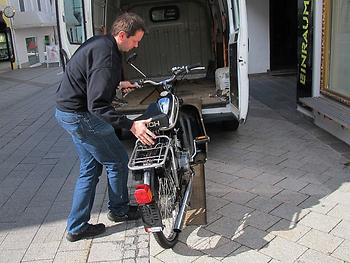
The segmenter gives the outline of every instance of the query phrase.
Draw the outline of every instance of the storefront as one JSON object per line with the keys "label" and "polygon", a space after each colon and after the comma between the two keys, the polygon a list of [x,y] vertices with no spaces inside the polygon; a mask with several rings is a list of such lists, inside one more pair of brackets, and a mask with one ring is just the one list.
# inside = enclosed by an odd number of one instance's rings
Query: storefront
{"label": "storefront", "polygon": [[9,57],[9,47],[8,42],[9,44],[8,37],[6,31],[2,30],[0,32],[0,61],[8,61]]}
{"label": "storefront", "polygon": [[4,11],[0,10],[0,63],[3,62],[10,62],[11,68],[13,69],[14,56],[11,29],[7,24],[3,16],[3,12]]}
{"label": "storefront", "polygon": [[311,1],[303,0],[299,0],[298,5],[298,80],[297,91],[299,110],[306,113],[310,113],[316,124],[341,139],[350,144],[350,0],[325,0],[321,1],[317,0]]}
{"label": "storefront", "polygon": [[322,51],[321,78],[321,93],[349,106],[350,106],[350,1],[346,0],[332,0],[334,1],[327,0],[324,4],[324,11],[323,9],[324,16],[323,33],[324,37],[322,45],[323,49]]}

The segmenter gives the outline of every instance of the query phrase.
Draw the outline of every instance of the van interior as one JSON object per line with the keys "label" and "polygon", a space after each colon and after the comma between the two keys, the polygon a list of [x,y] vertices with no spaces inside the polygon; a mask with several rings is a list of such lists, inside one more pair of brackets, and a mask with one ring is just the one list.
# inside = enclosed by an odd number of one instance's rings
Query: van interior
{"label": "van interior", "polygon": [[[130,52],[137,52],[137,58],[134,63],[147,77],[156,80],[164,79],[170,76],[172,67],[193,64],[199,64],[205,67],[204,71],[194,73],[177,82],[176,87],[176,94],[184,100],[200,99],[202,103],[201,108],[207,108],[224,107],[228,103],[230,90],[228,62],[228,16],[226,0],[184,0],[180,1],[166,0],[123,0],[115,1],[93,0],[93,18],[95,35],[104,32],[109,32],[115,17],[121,12],[133,12],[138,14],[145,20],[147,31],[137,49]],[[134,91],[124,98],[120,98],[113,103],[119,111],[137,114],[145,110],[150,103],[158,97],[160,90],[153,86],[149,86]],[[142,75],[125,62],[123,67],[125,80],[131,80],[143,79]],[[125,54],[124,60],[131,54]],[[105,24],[108,28],[102,28]]]}

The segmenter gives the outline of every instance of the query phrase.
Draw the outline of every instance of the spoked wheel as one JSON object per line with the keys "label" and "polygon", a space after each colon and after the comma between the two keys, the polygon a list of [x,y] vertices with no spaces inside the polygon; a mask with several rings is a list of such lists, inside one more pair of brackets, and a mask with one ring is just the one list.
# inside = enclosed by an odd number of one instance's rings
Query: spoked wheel
{"label": "spoked wheel", "polygon": [[178,214],[180,205],[177,188],[175,183],[174,174],[171,168],[169,166],[171,165],[166,165],[167,169],[165,170],[163,175],[154,177],[154,182],[155,192],[157,193],[157,197],[156,201],[162,218],[163,230],[160,232],[154,232],[154,236],[159,245],[165,248],[169,248],[173,247],[176,243],[178,238],[178,233],[174,231],[174,227],[176,218]]}

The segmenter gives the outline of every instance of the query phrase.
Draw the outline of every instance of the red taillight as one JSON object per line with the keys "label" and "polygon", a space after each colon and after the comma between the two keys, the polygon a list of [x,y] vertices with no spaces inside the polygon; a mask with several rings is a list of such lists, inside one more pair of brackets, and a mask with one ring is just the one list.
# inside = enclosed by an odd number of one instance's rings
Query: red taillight
{"label": "red taillight", "polygon": [[137,203],[140,204],[147,204],[151,202],[152,202],[152,193],[150,189],[149,185],[145,184],[139,184],[141,185],[137,185],[136,188],[134,195]]}

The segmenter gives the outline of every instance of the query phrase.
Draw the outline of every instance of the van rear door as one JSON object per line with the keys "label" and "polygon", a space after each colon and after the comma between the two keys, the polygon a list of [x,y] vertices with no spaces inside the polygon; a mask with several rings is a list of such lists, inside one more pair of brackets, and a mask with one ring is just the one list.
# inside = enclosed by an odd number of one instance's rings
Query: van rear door
{"label": "van rear door", "polygon": [[63,65],[70,59],[73,54],[86,39],[92,36],[91,15],[91,1],[77,0],[73,1],[69,0],[65,0],[56,2],[57,20],[59,33],[59,37],[61,57],[63,56]]}
{"label": "van rear door", "polygon": [[248,62],[248,36],[247,23],[246,0],[227,0],[229,20],[229,56],[230,78],[230,106],[240,122],[244,122],[247,118],[249,98]]}

